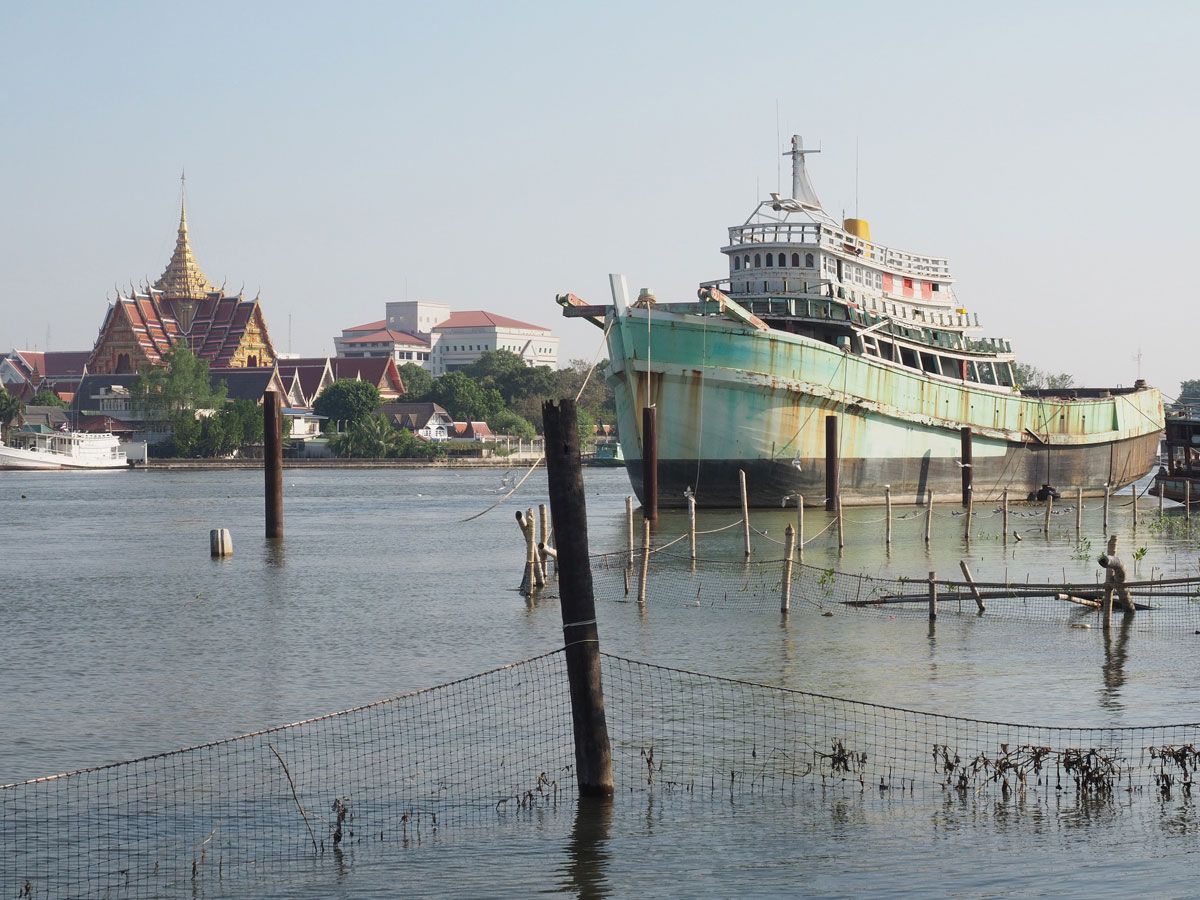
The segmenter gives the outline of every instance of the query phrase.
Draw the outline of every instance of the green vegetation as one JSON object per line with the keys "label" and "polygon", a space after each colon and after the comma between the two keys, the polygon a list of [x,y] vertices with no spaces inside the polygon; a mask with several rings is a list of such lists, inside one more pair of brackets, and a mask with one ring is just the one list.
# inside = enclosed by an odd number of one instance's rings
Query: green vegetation
{"label": "green vegetation", "polygon": [[194,419],[194,410],[217,409],[224,405],[227,393],[224,382],[215,387],[211,384],[208,361],[195,356],[184,342],[179,341],[165,355],[167,366],[148,367],[135,379],[130,388],[131,400],[134,408],[144,415],[147,421],[157,423],[175,422],[181,413],[189,413]]}
{"label": "green vegetation", "polygon": [[24,404],[17,396],[0,387],[0,431],[6,432],[15,421],[19,424]]}
{"label": "green vegetation", "polygon": [[377,386],[362,381],[347,379],[339,379],[324,389],[313,404],[315,414],[328,417],[328,430],[336,432],[343,430],[373,415],[380,405],[380,395]]}
{"label": "green vegetation", "polygon": [[43,388],[31,399],[29,405],[34,406],[52,406],[60,408],[67,408],[68,404],[63,401],[51,390]]}
{"label": "green vegetation", "polygon": [[[264,439],[264,424],[262,407],[248,399],[239,399],[210,414],[198,416],[191,410],[173,413],[169,420],[172,437],[166,441],[151,445],[150,450],[152,456],[171,458],[216,458],[232,456],[249,448],[262,446]],[[291,421],[285,417],[283,421],[284,441],[289,437]]]}
{"label": "green vegetation", "polygon": [[1012,367],[1014,379],[1017,385],[1021,387],[1056,390],[1071,388],[1075,382],[1074,377],[1067,373],[1054,374],[1027,364],[1017,362],[1013,362]]}

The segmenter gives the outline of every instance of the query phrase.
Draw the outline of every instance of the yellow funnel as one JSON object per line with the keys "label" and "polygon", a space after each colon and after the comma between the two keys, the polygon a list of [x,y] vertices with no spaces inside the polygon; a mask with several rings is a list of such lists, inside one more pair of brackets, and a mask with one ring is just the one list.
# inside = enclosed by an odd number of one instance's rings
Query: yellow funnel
{"label": "yellow funnel", "polygon": [[871,241],[870,234],[869,223],[865,220],[853,218],[844,219],[843,226],[845,231],[852,235],[866,241]]}

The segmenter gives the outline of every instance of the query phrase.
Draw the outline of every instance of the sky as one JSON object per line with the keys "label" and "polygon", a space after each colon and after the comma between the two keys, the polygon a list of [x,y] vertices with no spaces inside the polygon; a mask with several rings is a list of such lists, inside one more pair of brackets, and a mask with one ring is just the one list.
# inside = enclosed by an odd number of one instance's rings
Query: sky
{"label": "sky", "polygon": [[866,218],[876,243],[949,258],[959,300],[981,319],[984,335],[1008,338],[1020,360],[1091,386],[1129,385],[1140,375],[1173,397],[1183,379],[1198,378],[1193,247],[1200,207],[1196,158],[1200,140],[1194,37],[1200,29],[1200,3],[862,3],[602,3],[23,3],[0,0],[0,258],[4,259],[0,348],[90,350],[115,292],[157,280],[171,256],[179,220],[180,174],[185,173],[192,250],[210,281],[259,299],[277,351],[329,355],[341,329],[382,318],[386,301],[425,298],[551,327],[561,337],[560,362],[595,357],[601,332],[580,320],[563,320],[553,298],[569,290],[591,302],[609,302],[607,273],[618,272],[665,300],[693,300],[698,283],[728,274],[719,248],[768,192],[791,184],[783,146],[794,132],[823,152],[809,158],[810,178],[827,211]]}

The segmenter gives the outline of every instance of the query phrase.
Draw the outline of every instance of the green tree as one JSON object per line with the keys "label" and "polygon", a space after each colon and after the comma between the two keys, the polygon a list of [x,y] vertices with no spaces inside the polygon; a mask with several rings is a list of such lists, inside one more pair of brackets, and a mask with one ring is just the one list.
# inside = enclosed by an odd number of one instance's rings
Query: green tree
{"label": "green tree", "polygon": [[431,374],[420,366],[414,363],[408,362],[398,367],[398,371],[405,389],[405,400],[409,402],[422,402],[428,398],[433,384],[433,378]]}
{"label": "green tree", "polygon": [[484,388],[462,372],[452,372],[439,378],[434,382],[431,393],[431,400],[443,407],[455,421],[486,421],[490,423],[492,417],[505,408],[503,399],[495,388]]}
{"label": "green tree", "polygon": [[43,388],[32,398],[29,405],[38,406],[53,406],[61,408],[67,408],[68,404],[63,401],[51,390]]}
{"label": "green tree", "polygon": [[345,428],[360,420],[371,416],[380,405],[380,395],[377,386],[359,380],[339,379],[325,388],[317,398],[313,405],[314,413],[327,417],[334,431],[342,430],[337,423],[343,423]]}
{"label": "green tree", "polygon": [[331,440],[331,447],[337,455],[346,457],[379,459],[396,455],[400,441],[398,432],[383,415],[361,417],[352,421],[348,427]]}
{"label": "green tree", "polygon": [[1180,383],[1180,388],[1177,400],[1177,405],[1193,405],[1200,404],[1200,379],[1186,380]]}
{"label": "green tree", "polygon": [[227,393],[224,383],[214,387],[210,381],[208,361],[195,356],[184,341],[179,341],[163,355],[167,365],[148,367],[136,378],[129,389],[133,407],[152,421],[168,421],[177,413],[199,409],[214,409],[223,406]]}
{"label": "green tree", "polygon": [[528,420],[509,409],[502,409],[487,421],[490,428],[496,435],[506,435],[527,440],[534,438],[538,432]]}
{"label": "green tree", "polygon": [[1056,374],[1040,369],[1028,364],[1012,362],[1013,376],[1016,384],[1021,387],[1054,390],[1068,389],[1074,385],[1074,377],[1067,373],[1060,373]]}
{"label": "green tree", "polygon": [[17,396],[0,387],[0,432],[6,432],[13,422],[20,423],[24,404]]}

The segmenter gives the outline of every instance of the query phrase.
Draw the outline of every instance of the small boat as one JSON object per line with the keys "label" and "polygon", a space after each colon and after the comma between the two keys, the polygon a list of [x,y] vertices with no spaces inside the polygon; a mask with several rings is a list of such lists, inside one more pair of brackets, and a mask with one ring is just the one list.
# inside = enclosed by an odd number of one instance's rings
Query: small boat
{"label": "small boat", "polygon": [[7,441],[0,441],[0,470],[34,469],[41,470],[67,469],[90,470],[127,468],[127,456],[117,436],[111,433],[94,433],[51,429],[43,425],[33,426],[26,425],[9,431]]}
{"label": "small boat", "polygon": [[1184,503],[1200,500],[1200,408],[1186,408],[1165,418],[1164,447],[1160,467],[1156,475],[1152,493],[1177,502]]}
{"label": "small boat", "polygon": [[822,207],[807,177],[804,148],[798,136],[792,139],[792,197],[772,193],[743,223],[731,227],[721,252],[727,257],[728,276],[701,283],[697,302],[659,302],[647,288],[632,302],[622,275],[610,276],[613,304],[592,305],[569,293],[557,297],[565,315],[586,320],[605,331],[610,359],[604,374],[614,391],[620,437],[632,486],[643,501],[643,408],[655,410],[658,505],[680,507],[692,496],[699,506],[730,507],[740,504],[739,476],[744,473],[752,506],[773,506],[801,494],[808,505],[882,503],[887,489],[900,502],[923,504],[932,493],[960,494],[968,464],[976,501],[993,501],[1007,495],[1035,498],[1057,486],[1096,496],[1136,481],[1154,469],[1163,419],[1162,395],[1139,379],[1132,387],[1039,390],[1019,383],[1021,370],[1008,340],[978,336],[979,320],[960,299],[947,259],[875,242],[865,219],[836,220]]}
{"label": "small boat", "polygon": [[599,444],[590,460],[588,465],[599,467],[624,467],[625,461],[620,443],[609,443]]}

